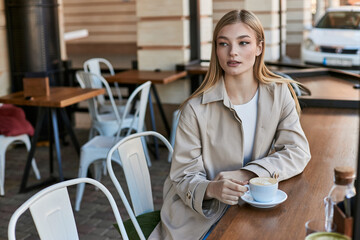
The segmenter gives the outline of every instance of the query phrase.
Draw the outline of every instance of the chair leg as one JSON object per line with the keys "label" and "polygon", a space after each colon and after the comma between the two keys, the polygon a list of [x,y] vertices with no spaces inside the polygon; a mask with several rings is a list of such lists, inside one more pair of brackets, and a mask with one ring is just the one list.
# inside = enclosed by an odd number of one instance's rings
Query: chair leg
{"label": "chair leg", "polygon": [[0,154],[0,196],[4,196],[4,189],[5,173],[5,153],[3,150]]}
{"label": "chair leg", "polygon": [[102,160],[101,161],[97,161],[93,163],[94,169],[94,176],[95,180],[99,181],[100,183],[102,176],[102,168],[104,165],[103,163],[106,161]]}
{"label": "chair leg", "polygon": [[[32,165],[33,170],[35,174],[37,180],[38,178],[38,181],[41,177],[41,176],[36,163],[35,158],[33,158],[31,163]],[[31,147],[30,140],[28,136],[29,135],[24,135],[24,137],[22,139],[26,146],[28,152],[29,152]]]}
{"label": "chair leg", "polygon": [[88,140],[90,140],[94,137],[95,133],[95,129],[92,127],[91,127],[89,132],[89,136]]}
{"label": "chair leg", "polygon": [[31,163],[32,165],[33,170],[35,174],[37,180],[40,180],[41,178],[41,176],[36,163],[35,158],[33,158]]}
{"label": "chair leg", "polygon": [[[173,116],[172,127],[169,141],[172,147],[174,147],[176,131],[179,119],[179,110],[175,110],[173,113]],[[168,162],[171,162],[172,156],[171,152],[170,154],[169,152],[168,158]]]}
{"label": "chair leg", "polygon": [[102,171],[104,176],[107,176],[107,170],[106,161],[103,161],[102,163],[102,167],[103,171]]}
{"label": "chair leg", "polygon": [[[94,162],[92,161],[88,161],[92,159],[87,158],[86,154],[82,154],[80,160],[79,172],[78,173],[78,178],[85,177],[87,176],[88,166],[89,168],[90,163]],[[80,210],[80,206],[84,192],[85,188],[85,183],[81,183],[77,185],[76,197],[75,204],[75,210],[78,211]]]}

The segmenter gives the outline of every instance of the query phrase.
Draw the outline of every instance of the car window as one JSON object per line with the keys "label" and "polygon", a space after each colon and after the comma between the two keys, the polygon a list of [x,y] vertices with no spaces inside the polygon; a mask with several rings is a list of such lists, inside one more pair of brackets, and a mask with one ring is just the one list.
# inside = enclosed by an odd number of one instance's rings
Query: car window
{"label": "car window", "polygon": [[327,12],[321,19],[318,23],[316,27],[319,28],[324,28],[345,29],[360,29],[360,12]]}

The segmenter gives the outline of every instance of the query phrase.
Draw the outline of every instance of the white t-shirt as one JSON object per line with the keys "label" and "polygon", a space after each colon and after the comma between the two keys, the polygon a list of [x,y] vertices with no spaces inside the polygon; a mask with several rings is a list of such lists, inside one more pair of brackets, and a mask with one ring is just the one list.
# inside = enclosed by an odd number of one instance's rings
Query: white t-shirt
{"label": "white t-shirt", "polygon": [[251,160],[253,149],[255,135],[257,119],[258,99],[258,90],[257,90],[253,98],[248,102],[244,104],[238,105],[234,105],[234,108],[236,112],[240,119],[241,119],[244,133],[244,159],[243,166],[244,166]]}

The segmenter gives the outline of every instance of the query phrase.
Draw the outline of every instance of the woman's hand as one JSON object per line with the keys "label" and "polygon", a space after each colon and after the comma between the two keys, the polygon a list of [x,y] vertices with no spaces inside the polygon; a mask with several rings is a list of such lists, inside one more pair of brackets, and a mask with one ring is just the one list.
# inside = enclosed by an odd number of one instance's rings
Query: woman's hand
{"label": "woman's hand", "polygon": [[224,171],[219,173],[214,179],[214,181],[226,179],[234,179],[238,181],[245,182],[249,181],[252,177],[253,178],[258,176],[252,172],[245,170],[236,170],[234,171]]}
{"label": "woman's hand", "polygon": [[239,197],[243,195],[248,190],[247,187],[243,186],[247,183],[245,182],[238,181],[235,179],[220,179],[222,180],[211,181],[208,185],[205,194],[205,199],[208,199],[215,198],[222,202],[226,204],[232,205],[236,205],[238,202]]}

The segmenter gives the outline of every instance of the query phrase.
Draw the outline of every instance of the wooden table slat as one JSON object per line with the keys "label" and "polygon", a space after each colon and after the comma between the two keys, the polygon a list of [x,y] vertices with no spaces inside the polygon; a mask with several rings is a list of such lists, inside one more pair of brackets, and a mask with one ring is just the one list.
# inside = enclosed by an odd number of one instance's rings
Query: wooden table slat
{"label": "wooden table slat", "polygon": [[126,84],[141,84],[150,81],[154,84],[166,84],[177,80],[187,75],[187,71],[179,71],[181,72],[173,71],[150,71],[140,70],[142,71],[136,70],[130,70],[118,73],[114,75],[105,77],[107,81],[112,83],[115,82]]}
{"label": "wooden table slat", "polygon": [[0,97],[0,102],[4,103],[27,106],[48,107],[62,108],[79,102],[105,93],[105,89],[85,89],[74,87],[50,87],[50,95],[41,97],[35,97],[31,100],[27,100],[25,99],[22,91],[14,93],[4,96]]}

